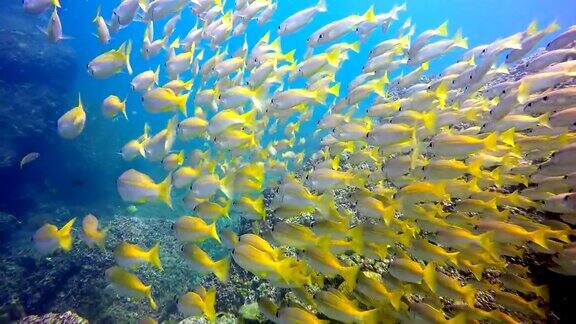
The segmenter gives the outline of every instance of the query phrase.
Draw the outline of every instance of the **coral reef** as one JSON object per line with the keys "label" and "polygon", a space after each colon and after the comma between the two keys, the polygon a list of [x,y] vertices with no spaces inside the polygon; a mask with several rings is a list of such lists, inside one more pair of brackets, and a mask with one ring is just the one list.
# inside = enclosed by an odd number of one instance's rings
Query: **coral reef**
{"label": "coral reef", "polygon": [[49,313],[41,316],[35,315],[27,316],[21,319],[18,323],[25,324],[50,324],[54,323],[63,324],[87,324],[88,321],[71,311],[68,311],[64,313]]}

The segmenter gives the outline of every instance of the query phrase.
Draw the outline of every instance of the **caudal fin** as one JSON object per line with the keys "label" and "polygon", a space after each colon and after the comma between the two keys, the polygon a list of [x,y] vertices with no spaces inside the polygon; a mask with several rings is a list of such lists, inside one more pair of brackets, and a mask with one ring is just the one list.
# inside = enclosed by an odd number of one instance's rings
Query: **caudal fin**
{"label": "caudal fin", "polygon": [[131,40],[128,40],[128,42],[125,48],[124,57],[125,55],[125,62],[126,68],[129,74],[132,75],[133,72],[130,61],[130,56],[132,48],[132,44]]}
{"label": "caudal fin", "polygon": [[172,178],[172,174],[170,173],[159,185],[159,190],[158,199],[163,202],[171,208],[172,208],[171,192],[172,182],[171,184]]}
{"label": "caudal fin", "polygon": [[177,97],[177,102],[178,108],[182,113],[185,116],[187,116],[187,102],[189,95],[189,93],[182,95]]}
{"label": "caudal fin", "polygon": [[212,323],[214,323],[216,319],[215,303],[216,299],[216,293],[214,288],[211,288],[206,291],[206,294],[204,300],[204,304],[205,308],[204,310],[204,314],[208,320]]}
{"label": "caudal fin", "polygon": [[317,12],[326,12],[327,10],[326,1],[324,0],[319,0],[315,8]]}
{"label": "caudal fin", "polygon": [[65,224],[62,228],[58,230],[58,238],[59,246],[66,252],[70,251],[71,250],[73,239],[72,241],[71,231],[76,219],[77,218],[73,218]]}
{"label": "caudal fin", "polygon": [[544,230],[536,230],[530,234],[530,237],[531,241],[532,241],[545,249],[548,249],[548,245],[546,241],[546,231]]}
{"label": "caudal fin", "polygon": [[362,321],[360,322],[367,324],[375,324],[380,322],[381,318],[380,310],[381,309],[377,308],[376,309],[365,311],[362,314]]}
{"label": "caudal fin", "polygon": [[354,288],[356,283],[356,278],[359,270],[359,266],[353,266],[349,267],[343,267],[340,272],[340,274],[350,288]]}
{"label": "caudal fin", "polygon": [[423,275],[423,279],[424,281],[428,286],[432,292],[436,292],[437,290],[437,281],[436,277],[437,277],[436,271],[434,263],[430,262],[431,263],[428,263],[424,270]]}
{"label": "caudal fin", "polygon": [[151,286],[147,286],[145,287],[146,291],[146,296],[152,309],[155,310],[158,308],[157,305],[152,296]]}
{"label": "caudal fin", "polygon": [[227,257],[214,263],[213,272],[216,277],[222,282],[227,282],[229,277],[230,259],[231,258]]}
{"label": "caudal fin", "polygon": [[149,262],[156,268],[162,271],[163,269],[160,258],[160,253],[159,247],[160,247],[159,243],[157,243],[149,250],[148,254],[149,258]]}

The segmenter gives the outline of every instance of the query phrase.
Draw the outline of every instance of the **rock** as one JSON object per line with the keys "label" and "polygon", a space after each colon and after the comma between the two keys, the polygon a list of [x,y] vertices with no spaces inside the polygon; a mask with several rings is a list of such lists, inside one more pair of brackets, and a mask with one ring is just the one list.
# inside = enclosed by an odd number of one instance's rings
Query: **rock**
{"label": "rock", "polygon": [[27,316],[21,319],[18,323],[23,324],[77,324],[88,324],[88,321],[80,316],[71,311],[68,311],[64,313],[50,313],[42,315],[35,315]]}

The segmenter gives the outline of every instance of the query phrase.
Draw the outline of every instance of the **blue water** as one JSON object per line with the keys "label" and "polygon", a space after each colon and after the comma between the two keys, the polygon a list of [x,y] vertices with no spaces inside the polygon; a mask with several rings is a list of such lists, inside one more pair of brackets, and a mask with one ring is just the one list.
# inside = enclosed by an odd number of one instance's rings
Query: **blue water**
{"label": "blue water", "polygon": [[[59,46],[72,48],[74,62],[66,72],[66,83],[61,86],[59,74],[40,75],[33,69],[24,72],[22,79],[14,80],[8,74],[0,75],[0,81],[12,83],[16,86],[39,83],[57,88],[56,107],[47,107],[44,102],[35,103],[33,108],[43,110],[46,127],[37,133],[3,134],[8,139],[2,143],[14,153],[13,164],[0,166],[0,211],[8,212],[23,220],[44,206],[68,208],[71,212],[89,210],[108,218],[115,209],[126,207],[116,192],[116,180],[121,173],[130,168],[145,172],[158,181],[165,173],[160,165],[140,158],[130,162],[123,162],[118,152],[126,142],[139,136],[145,122],[149,123],[154,134],[165,127],[170,114],[151,115],[142,110],[139,94],[131,91],[129,84],[135,74],[164,64],[165,52],[147,61],[141,58],[140,51],[145,25],[136,21],[113,36],[111,43],[104,47],[93,34],[95,30],[92,20],[99,5],[105,20],[109,18],[118,1],[62,0],[62,8],[59,12],[65,35],[73,38],[57,46],[45,43],[35,44],[36,48],[53,48]],[[393,23],[385,35],[379,29],[363,44],[361,54],[350,53],[351,57],[338,72],[337,81],[345,85],[359,73],[367,57],[369,49],[386,38],[395,36],[403,21],[409,17],[416,26],[416,35],[425,30],[436,27],[448,19],[450,36],[460,29],[469,40],[469,48],[487,43],[523,30],[534,20],[538,21],[541,28],[556,20],[563,29],[576,23],[576,1],[570,0],[543,1],[539,0],[487,0],[475,1],[455,0],[407,1],[407,11],[400,13],[400,20]],[[298,32],[282,38],[282,46],[284,53],[296,48],[296,58],[301,59],[306,51],[305,40],[312,33],[327,23],[351,14],[361,14],[373,3],[377,14],[385,12],[401,2],[381,1],[327,0],[328,12],[318,14],[313,22]],[[86,64],[97,55],[116,47],[129,38],[133,43],[131,62],[135,73],[131,76],[124,72],[105,80],[94,80],[86,71]],[[315,1],[279,0],[278,9],[269,23],[261,27],[253,20],[247,29],[247,39],[250,49],[270,29],[274,38],[278,24],[297,11],[315,4]],[[61,114],[77,104],[77,93],[81,93],[87,115],[86,126],[81,136],[73,140],[60,139],[56,132],[56,121]],[[26,98],[13,97],[3,92],[0,118],[13,129],[24,129],[34,116],[27,115],[32,106]],[[128,99],[128,121],[118,118],[112,121],[103,117],[100,108],[102,100],[112,94]],[[10,27],[0,19],[0,26],[6,30],[26,32],[22,35],[22,42],[30,41],[26,33],[35,33],[37,42],[46,41],[38,37],[38,31],[30,26],[45,26],[49,12],[39,16],[26,15],[20,10],[15,15],[25,16],[25,24]],[[170,42],[178,35],[183,38],[196,21],[190,10],[185,9]],[[456,61],[463,51],[459,50],[433,61],[429,73],[437,74],[446,66]],[[32,151],[40,152],[40,158],[19,171],[18,163],[21,157]],[[313,132],[317,119],[303,125],[298,137],[308,137]],[[25,108],[6,114],[2,111],[8,102],[16,102]],[[236,37],[227,42],[231,53],[242,45],[243,37]],[[174,211],[160,206],[162,216],[180,216],[181,206]],[[18,6],[19,1],[5,0],[0,4],[0,11]],[[188,152],[198,146],[177,141],[174,150],[184,149]],[[155,23],[155,39],[160,37],[167,18]],[[304,147],[311,153],[319,147],[318,142],[309,139]],[[326,111],[326,107],[317,107],[316,119]],[[352,33],[342,40],[353,42],[358,38]],[[188,107],[189,115],[193,112],[193,100],[191,96]],[[9,51],[14,44],[7,44],[1,51]],[[167,82],[167,76],[162,74],[160,84]],[[297,81],[292,86],[301,86],[303,81]],[[199,89],[197,77],[194,90]],[[326,47],[318,47],[316,53]],[[29,91],[33,92],[38,88],[32,87]],[[20,50],[23,56],[27,50]],[[209,88],[211,83],[202,87]]]}
{"label": "blue water", "polygon": [[[134,46],[131,60],[135,74],[146,69],[154,69],[165,61],[165,52],[147,61],[139,55],[145,24],[136,22],[114,35],[110,44],[104,46],[92,35],[95,31],[92,19],[99,5],[103,16],[108,20],[116,1],[62,1],[60,15],[63,25],[64,33],[73,39],[64,41],[63,46],[72,47],[75,52],[76,68],[72,71],[74,82],[69,84],[59,100],[52,119],[45,121],[53,126],[58,116],[76,104],[77,92],[81,92],[88,116],[85,130],[79,138],[71,141],[58,138],[54,128],[52,133],[49,128],[40,138],[34,137],[30,140],[23,138],[17,146],[17,152],[21,156],[31,151],[41,152],[41,158],[26,168],[25,172],[17,172],[15,164],[3,173],[11,184],[10,189],[4,188],[1,207],[20,212],[32,206],[21,199],[31,187],[38,187],[48,182],[53,193],[49,197],[62,203],[96,206],[121,203],[115,192],[115,179],[129,166],[162,177],[161,167],[140,159],[129,163],[123,162],[117,153],[124,143],[140,134],[145,121],[149,122],[154,133],[164,127],[169,116],[148,114],[142,110],[139,95],[129,90],[129,83],[132,77],[124,72],[106,80],[95,80],[86,73],[85,65],[98,54],[118,46],[127,39],[132,39]],[[476,2],[453,0],[433,1],[407,1],[408,11],[400,14],[400,21],[392,23],[386,36],[378,29],[361,48],[369,48],[389,36],[395,35],[402,22],[409,17],[416,26],[416,34],[448,20],[450,36],[460,28],[469,40],[470,48],[525,29],[531,21],[537,20],[542,27],[556,19],[563,28],[573,24],[576,2],[567,0],[549,1],[529,0],[525,1],[491,0]],[[376,13],[388,12],[395,3],[378,1],[349,1],[327,0],[328,12],[317,15],[313,22],[298,32],[282,38],[282,47],[285,52],[296,48],[296,57],[301,58],[306,50],[302,44],[310,34],[328,22],[353,14],[361,14],[374,2]],[[250,46],[262,37],[266,30],[272,30],[273,39],[278,24],[294,12],[312,5],[315,1],[280,1],[277,11],[267,25],[259,26],[252,20],[247,30],[247,39]],[[100,112],[100,102],[111,93],[121,98],[128,96],[128,121],[121,119],[111,121],[103,118]],[[367,56],[367,49],[358,54],[354,53],[338,72],[338,81],[344,85],[358,74]],[[189,10],[184,10],[182,17],[171,40],[177,35],[184,36],[195,23],[195,18]],[[438,73],[442,68],[456,60],[461,51],[455,51],[432,63],[430,73]],[[31,25],[44,25],[48,13],[39,17],[32,16],[26,17]],[[231,52],[243,44],[243,37],[236,37],[228,42]],[[302,126],[301,135],[309,135],[316,124],[312,121]],[[155,23],[156,38],[160,37],[166,19]],[[58,79],[58,74],[41,77],[48,84]],[[311,150],[318,147],[310,140],[306,146]],[[345,40],[354,41],[357,36],[352,33]],[[324,108],[319,107],[315,116],[321,116]],[[29,70],[28,77],[33,78],[39,77]],[[184,148],[178,142],[174,149]],[[168,79],[163,74],[161,83]],[[190,99],[189,112],[193,109]],[[0,6],[11,5],[8,1]]]}

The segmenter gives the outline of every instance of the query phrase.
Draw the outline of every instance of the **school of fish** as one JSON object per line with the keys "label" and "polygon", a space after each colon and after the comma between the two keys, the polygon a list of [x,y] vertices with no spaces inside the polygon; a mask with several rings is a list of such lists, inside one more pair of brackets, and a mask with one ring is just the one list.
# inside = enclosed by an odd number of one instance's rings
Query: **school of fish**
{"label": "school of fish", "polygon": [[[282,48],[281,37],[295,33],[328,10],[324,0],[294,13],[274,27],[270,21],[278,7],[274,0],[238,0],[226,4],[219,0],[124,0],[114,9],[108,22],[97,12],[94,31],[105,48],[116,31],[141,22],[147,25],[138,55],[132,52],[137,40],[126,40],[118,49],[106,49],[86,65],[88,75],[103,80],[123,71],[134,75],[129,86],[142,102],[127,102],[125,94],[112,94],[102,101],[101,110],[105,118],[127,117],[126,106],[166,116],[166,128],[153,130],[147,125],[119,150],[128,170],[117,178],[117,192],[126,203],[184,204],[189,212],[176,220],[171,229],[182,245],[182,256],[196,272],[227,282],[231,262],[278,287],[292,290],[307,307],[285,305],[263,298],[257,302],[264,318],[276,323],[321,323],[327,319],[350,323],[467,323],[471,322],[520,323],[528,318],[547,319],[548,288],[535,284],[522,258],[534,254],[550,255],[550,269],[564,275],[576,275],[576,246],[571,243],[576,216],[576,86],[572,84],[576,74],[576,25],[562,31],[555,21],[540,29],[536,21],[517,33],[471,49],[461,30],[452,32],[446,21],[433,29],[418,32],[409,19],[399,21],[407,5],[395,5],[389,12],[375,13],[373,7],[331,22],[310,35],[302,35],[308,50]],[[163,271],[158,243],[148,249],[124,241],[113,250],[116,264],[104,273],[119,294],[147,300],[157,310],[153,289],[129,271],[143,265]],[[177,298],[177,308],[185,316],[204,316],[210,321],[216,321],[215,287],[200,287]],[[43,254],[72,249],[74,218],[61,228],[47,223],[34,234],[34,246]],[[31,13],[53,12],[45,32],[50,43],[66,39],[58,14],[58,0],[23,0],[24,11]],[[77,138],[85,128],[86,112],[80,96],[77,105],[58,119],[58,134],[65,139]],[[96,217],[88,214],[83,220],[79,236],[89,246],[104,249],[107,230],[100,227]],[[339,84],[337,75],[344,63],[362,51],[370,56],[351,83]],[[382,275],[343,261],[342,254],[386,261],[387,271]],[[435,78],[423,78],[432,63],[449,52],[460,52],[460,59]],[[133,159],[144,159],[162,166],[167,176],[157,180],[128,166]],[[130,56],[141,55],[145,59],[165,54],[165,65],[146,71],[132,71]],[[253,233],[238,233],[215,224],[221,218],[241,217],[254,223]],[[229,250],[229,256],[216,261],[197,244],[205,240],[215,240]],[[197,24],[184,35],[174,35],[184,10],[191,10]],[[509,73],[508,66],[520,63],[526,71],[517,81],[494,82]],[[480,293],[490,295],[496,307],[488,310],[476,301]],[[299,136],[301,124],[314,124],[314,135]],[[233,50],[228,47],[228,40],[245,37],[243,45]],[[322,148],[313,154],[304,151],[304,145],[318,142]],[[185,146],[193,138],[205,142],[204,149]],[[172,191],[187,192],[183,202],[172,201]],[[382,38],[372,49],[363,44],[372,36]],[[522,60],[543,44],[546,49],[530,60]],[[274,194],[271,203],[264,205],[264,189]],[[247,31],[252,19],[265,31]],[[157,37],[153,26],[163,20],[162,36]],[[344,191],[348,206],[334,201]],[[262,37],[250,47],[246,35]],[[352,35],[357,41],[344,43],[341,38]],[[388,27],[398,24],[394,34]]]}

